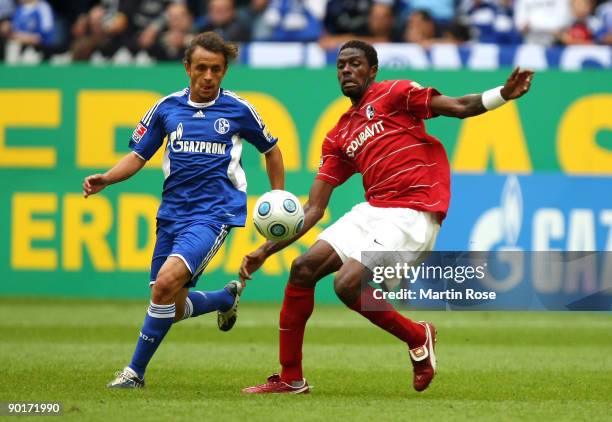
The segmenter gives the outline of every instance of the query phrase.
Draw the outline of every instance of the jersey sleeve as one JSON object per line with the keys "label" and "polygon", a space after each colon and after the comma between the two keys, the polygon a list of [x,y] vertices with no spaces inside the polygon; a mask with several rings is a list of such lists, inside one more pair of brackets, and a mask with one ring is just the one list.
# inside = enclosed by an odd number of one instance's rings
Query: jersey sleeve
{"label": "jersey sleeve", "polygon": [[354,163],[347,158],[338,147],[334,139],[334,135],[330,133],[326,137],[323,143],[320,164],[316,179],[321,180],[330,184],[333,186],[339,186],[351,177],[357,171]]}
{"label": "jersey sleeve", "polygon": [[423,87],[415,81],[404,80],[398,82],[393,90],[395,105],[398,109],[403,109],[417,119],[427,119],[438,116],[431,109],[431,98],[436,95],[441,95],[439,91],[434,88],[428,87]]}
{"label": "jersey sleeve", "polygon": [[243,105],[245,108],[243,112],[242,125],[240,132],[241,136],[248,142],[255,146],[260,153],[265,153],[269,151],[277,144],[278,140],[270,132],[263,121],[261,117],[252,105],[244,100]]}
{"label": "jersey sleeve", "polygon": [[160,109],[160,103],[158,102],[145,114],[136,127],[129,142],[129,146],[134,152],[147,161],[150,160],[163,143],[165,135],[163,120]]}

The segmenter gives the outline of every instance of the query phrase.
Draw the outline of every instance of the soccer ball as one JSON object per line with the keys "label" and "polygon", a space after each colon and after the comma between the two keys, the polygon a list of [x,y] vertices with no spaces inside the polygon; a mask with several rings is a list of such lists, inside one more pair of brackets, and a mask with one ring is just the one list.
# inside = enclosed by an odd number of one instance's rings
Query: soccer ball
{"label": "soccer ball", "polygon": [[260,234],[271,241],[281,241],[293,237],[302,229],[304,221],[304,211],[297,197],[289,192],[281,190],[273,190],[262,195],[256,202],[253,214],[254,225]]}

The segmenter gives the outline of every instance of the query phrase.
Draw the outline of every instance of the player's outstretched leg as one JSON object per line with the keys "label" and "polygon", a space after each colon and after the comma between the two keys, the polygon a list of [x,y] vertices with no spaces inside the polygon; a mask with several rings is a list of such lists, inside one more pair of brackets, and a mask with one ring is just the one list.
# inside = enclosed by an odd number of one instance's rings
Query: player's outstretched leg
{"label": "player's outstretched leg", "polygon": [[281,374],[274,374],[267,378],[266,383],[243,389],[242,393],[253,394],[280,393],[298,394],[310,392],[310,388],[307,382],[303,377],[301,364],[303,339],[306,323],[312,313],[314,306],[314,287],[298,287],[288,282],[285,292],[279,323],[279,353],[282,370]]}
{"label": "player's outstretched leg", "polygon": [[326,242],[319,240],[303,255],[296,259],[292,264],[289,282],[287,284],[280,316],[279,327],[279,356],[282,369],[280,374],[274,374],[268,378],[266,383],[243,389],[243,393],[253,394],[270,393],[284,393],[299,394],[308,393],[311,388],[303,377],[302,370],[302,346],[306,324],[314,308],[314,294],[317,281],[340,268],[342,262],[332,247]]}
{"label": "player's outstretched leg", "polygon": [[156,277],[156,281],[152,288],[151,301],[143,323],[131,363],[106,386],[110,388],[136,388],[144,386],[144,376],[146,368],[157,349],[172,325],[176,314],[175,300],[178,294],[191,276],[190,271],[178,257],[169,257],[164,263]]}
{"label": "player's outstretched leg", "polygon": [[151,302],[144,321],[130,365],[117,375],[116,378],[106,385],[109,388],[139,388],[144,386],[144,374],[148,364],[159,345],[172,325],[175,314],[175,305],[157,305]]}
{"label": "player's outstretched leg", "polygon": [[372,287],[368,285],[362,286],[362,275],[365,268],[362,264],[350,258],[342,267],[334,281],[334,288],[339,298],[351,309],[357,312],[379,327],[393,335],[407,344],[413,368],[413,388],[417,391],[424,391],[429,385],[436,373],[436,360],[434,347],[436,339],[436,332],[434,326],[430,323],[413,321],[403,316],[393,308],[393,306],[384,300],[375,299]]}

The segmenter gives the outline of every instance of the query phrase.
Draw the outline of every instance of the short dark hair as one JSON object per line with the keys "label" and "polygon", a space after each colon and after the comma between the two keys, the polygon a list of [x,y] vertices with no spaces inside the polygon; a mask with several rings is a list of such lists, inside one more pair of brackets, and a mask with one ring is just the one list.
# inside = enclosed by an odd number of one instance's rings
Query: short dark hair
{"label": "short dark hair", "polygon": [[191,63],[192,54],[198,46],[215,53],[222,53],[225,59],[226,66],[238,56],[238,46],[235,44],[230,42],[226,42],[220,35],[212,31],[207,31],[199,34],[195,36],[185,51],[183,62],[186,63]]}
{"label": "short dark hair", "polygon": [[428,10],[424,9],[416,9],[410,14],[413,15],[420,15],[423,20],[427,22],[431,22],[435,23],[435,22],[431,14]]}
{"label": "short dark hair", "polygon": [[361,50],[364,54],[367,60],[370,67],[378,66],[378,60],[377,53],[373,46],[365,42],[358,40],[350,40],[343,44],[338,52],[344,51],[342,50],[349,48],[353,48]]}

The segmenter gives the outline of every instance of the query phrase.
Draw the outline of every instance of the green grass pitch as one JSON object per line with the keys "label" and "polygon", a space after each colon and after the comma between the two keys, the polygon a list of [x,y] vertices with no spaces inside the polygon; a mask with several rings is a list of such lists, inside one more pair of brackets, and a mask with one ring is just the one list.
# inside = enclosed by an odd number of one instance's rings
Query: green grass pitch
{"label": "green grass pitch", "polygon": [[609,420],[612,415],[612,314],[598,313],[414,312],[408,315],[436,322],[439,334],[437,352],[440,370],[431,387],[422,394],[411,389],[411,369],[405,347],[393,337],[373,326],[356,314],[340,306],[317,306],[307,329],[304,352],[305,375],[314,387],[312,394],[300,396],[243,396],[239,389],[262,381],[277,368],[277,330],[279,305],[242,304],[237,325],[229,334],[218,331],[214,315],[207,315],[175,325],[162,344],[147,373],[145,390],[109,391],[104,385],[130,358],[146,307],[146,302],[17,299],[0,298],[0,401],[62,401],[65,419],[82,420],[245,420],[370,420]]}

